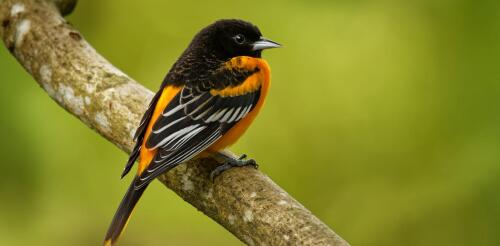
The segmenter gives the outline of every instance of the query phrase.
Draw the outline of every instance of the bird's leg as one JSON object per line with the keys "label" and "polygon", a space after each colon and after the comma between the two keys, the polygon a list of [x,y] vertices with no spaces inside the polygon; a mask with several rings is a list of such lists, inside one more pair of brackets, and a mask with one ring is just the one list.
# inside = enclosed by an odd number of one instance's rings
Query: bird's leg
{"label": "bird's leg", "polygon": [[254,159],[246,159],[248,155],[244,154],[237,158],[235,157],[230,153],[228,153],[224,151],[220,151],[214,154],[215,157],[225,162],[221,165],[217,167],[211,172],[210,177],[213,180],[219,175],[223,172],[233,167],[252,166],[258,169],[258,165]]}

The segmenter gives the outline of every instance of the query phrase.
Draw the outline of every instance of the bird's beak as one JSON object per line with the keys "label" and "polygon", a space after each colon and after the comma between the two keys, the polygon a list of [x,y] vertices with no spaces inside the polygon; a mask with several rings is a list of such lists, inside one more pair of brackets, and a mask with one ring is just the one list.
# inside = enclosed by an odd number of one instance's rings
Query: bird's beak
{"label": "bird's beak", "polygon": [[274,48],[278,48],[282,46],[280,44],[266,38],[262,37],[260,39],[252,44],[253,47],[252,50],[255,51],[267,49]]}

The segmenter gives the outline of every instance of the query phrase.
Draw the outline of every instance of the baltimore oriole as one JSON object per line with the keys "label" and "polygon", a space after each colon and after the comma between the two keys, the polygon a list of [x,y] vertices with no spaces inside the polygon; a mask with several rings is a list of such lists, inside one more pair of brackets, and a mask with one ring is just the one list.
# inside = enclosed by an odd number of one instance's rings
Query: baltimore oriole
{"label": "baltimore oriole", "polygon": [[215,155],[226,162],[214,170],[211,176],[215,176],[234,166],[255,165],[255,161],[251,159],[244,160],[245,156],[237,159],[224,153],[224,149],[237,141],[255,118],[262,106],[270,85],[270,68],[266,61],[261,58],[261,52],[265,49],[280,47],[278,43],[264,38],[256,26],[248,22],[240,20],[219,20],[203,29],[197,34],[166,76],[144,115],[134,137],[136,144],[122,173],[122,177],[128,173],[139,157],[138,171],[116,212],[105,237],[104,245],[111,245],[115,243],[128,221],[131,213],[149,183],[159,175],[198,155],[207,153]]}

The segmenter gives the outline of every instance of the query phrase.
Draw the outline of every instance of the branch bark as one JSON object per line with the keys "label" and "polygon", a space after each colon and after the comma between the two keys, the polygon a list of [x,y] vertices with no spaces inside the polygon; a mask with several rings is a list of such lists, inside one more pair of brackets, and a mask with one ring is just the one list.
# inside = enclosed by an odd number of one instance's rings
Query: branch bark
{"label": "branch bark", "polygon": [[[89,45],[78,31],[71,26],[62,16],[71,12],[75,6],[77,0],[0,0],[0,33],[5,45],[25,69],[29,72],[52,99],[91,128],[129,154],[133,146],[132,137],[136,127],[151,98],[153,93],[136,82],[112,65]],[[248,245],[349,245],[345,241],[317,218],[264,174],[253,168],[234,168],[222,174],[213,183],[209,178],[210,171],[219,164],[214,160],[209,158],[189,161],[162,175],[158,179],[185,200],[220,224]]]}

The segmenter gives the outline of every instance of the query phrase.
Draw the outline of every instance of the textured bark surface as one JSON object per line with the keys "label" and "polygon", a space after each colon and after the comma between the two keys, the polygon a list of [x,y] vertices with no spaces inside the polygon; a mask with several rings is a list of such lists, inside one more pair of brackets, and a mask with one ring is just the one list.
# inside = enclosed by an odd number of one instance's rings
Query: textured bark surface
{"label": "textured bark surface", "polygon": [[[135,129],[153,94],[112,65],[95,51],[83,38],[62,16],[71,12],[75,6],[77,0],[0,0],[0,33],[5,45],[18,61],[35,79],[51,98],[91,128],[126,152],[130,152],[133,146],[132,138]],[[209,172],[219,164],[214,159],[199,159],[187,162],[167,173],[160,176],[159,180],[185,200],[220,224],[248,245],[349,245],[345,241],[271,180],[259,171],[250,167],[234,168],[222,174],[213,182],[209,179]]]}

